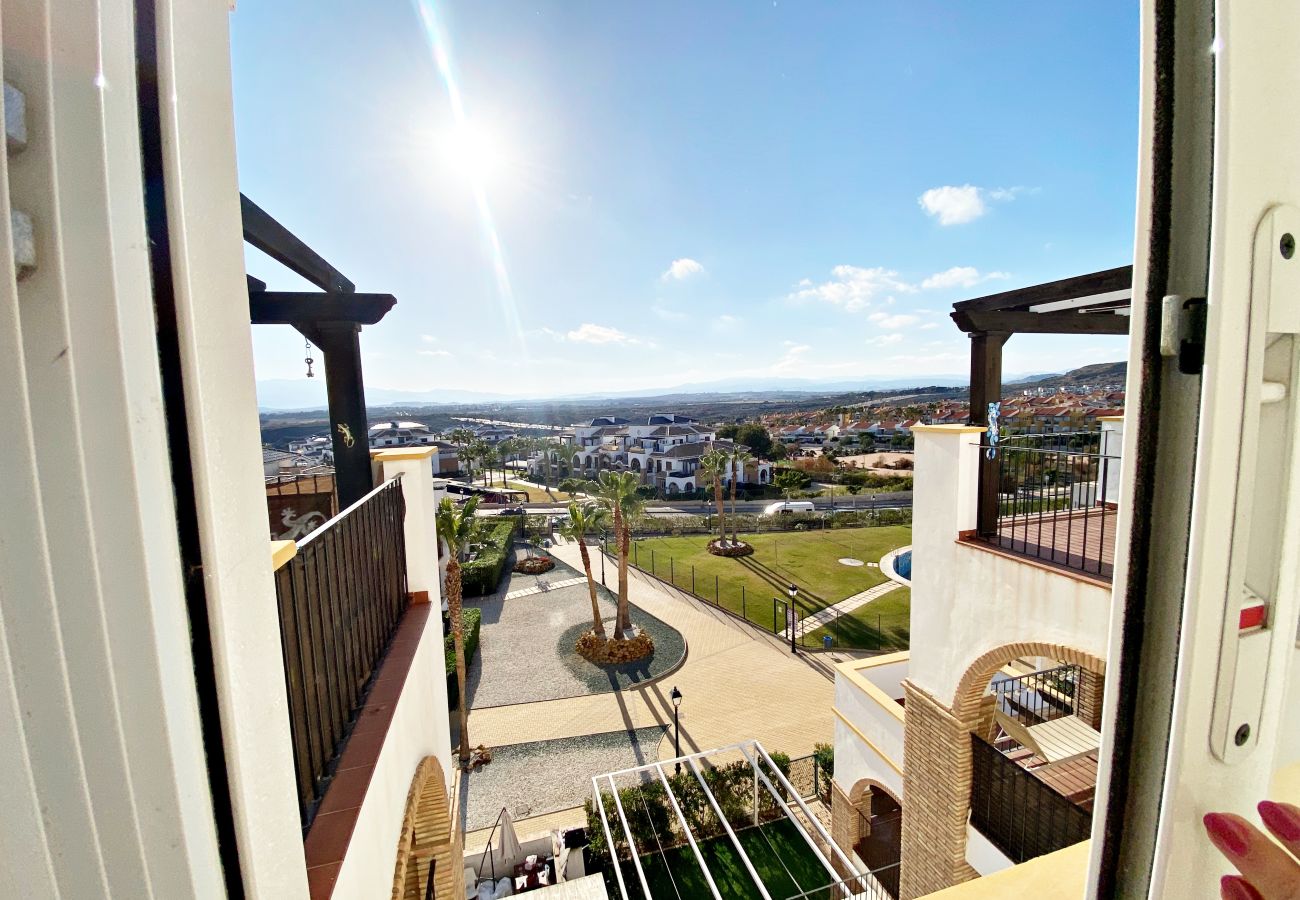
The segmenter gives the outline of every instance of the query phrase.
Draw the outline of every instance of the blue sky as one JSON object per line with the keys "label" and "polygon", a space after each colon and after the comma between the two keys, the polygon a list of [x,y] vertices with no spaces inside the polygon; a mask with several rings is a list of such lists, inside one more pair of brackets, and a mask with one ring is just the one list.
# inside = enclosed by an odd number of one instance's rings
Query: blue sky
{"label": "blue sky", "polygon": [[[990,2],[583,2],[280,0],[239,4],[231,20],[240,187],[367,291],[394,293],[399,305],[362,337],[368,386],[421,391],[446,388],[537,394],[654,387],[738,377],[891,378],[966,371],[967,342],[946,316],[955,300],[1131,262],[1137,146],[1138,21],[1136,3],[1049,4]],[[1125,356],[1122,338],[1017,336],[1006,346],[1008,372],[1046,372]],[[288,326],[254,329],[258,379],[302,378],[303,343]],[[295,278],[252,251],[248,268],[275,288],[301,288]]]}

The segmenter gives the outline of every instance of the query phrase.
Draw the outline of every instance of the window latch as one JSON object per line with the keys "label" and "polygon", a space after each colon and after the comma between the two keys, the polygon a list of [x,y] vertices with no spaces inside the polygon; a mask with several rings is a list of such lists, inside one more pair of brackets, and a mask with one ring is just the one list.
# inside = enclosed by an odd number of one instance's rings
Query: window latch
{"label": "window latch", "polygon": [[1177,295],[1168,295],[1163,298],[1160,339],[1161,356],[1178,359],[1179,371],[1185,374],[1201,374],[1204,362],[1206,335],[1206,298]]}

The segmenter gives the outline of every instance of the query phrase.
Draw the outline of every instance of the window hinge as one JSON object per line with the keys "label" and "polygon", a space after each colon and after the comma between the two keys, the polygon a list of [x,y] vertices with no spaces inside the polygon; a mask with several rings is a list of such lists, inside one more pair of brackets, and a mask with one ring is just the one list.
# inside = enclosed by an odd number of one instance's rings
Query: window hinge
{"label": "window hinge", "polygon": [[1179,371],[1185,374],[1201,374],[1203,369],[1206,339],[1206,297],[1186,297],[1179,295],[1168,295],[1163,298],[1160,340],[1161,355],[1168,358],[1177,358]]}

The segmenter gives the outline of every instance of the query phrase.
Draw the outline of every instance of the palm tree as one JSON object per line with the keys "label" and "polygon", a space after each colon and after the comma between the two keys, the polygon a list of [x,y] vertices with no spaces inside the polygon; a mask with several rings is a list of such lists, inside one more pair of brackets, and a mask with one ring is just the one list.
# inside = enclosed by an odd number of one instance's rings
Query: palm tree
{"label": "palm tree", "polygon": [[732,517],[732,536],[733,544],[738,545],[736,506],[736,500],[737,486],[740,479],[744,477],[746,465],[752,462],[756,459],[745,449],[735,445],[730,456],[731,474],[730,493]]}
{"label": "palm tree", "polygon": [[724,500],[721,480],[728,470],[729,460],[726,454],[719,450],[712,450],[700,459],[698,471],[705,477],[712,481],[713,491],[719,518],[719,547],[726,547],[726,529]]}
{"label": "palm tree", "polygon": [[459,758],[462,766],[468,763],[470,752],[467,727],[468,723],[468,705],[462,610],[461,559],[471,535],[478,498],[472,496],[458,509],[449,496],[439,502],[435,523],[436,535],[448,554],[445,588],[455,650],[457,683],[459,692],[458,717],[460,735]]}
{"label": "palm tree", "polygon": [[618,545],[618,594],[615,641],[623,639],[625,632],[631,628],[628,600],[628,579],[627,574],[631,535],[631,520],[640,515],[645,503],[637,493],[637,477],[631,472],[601,471],[595,486],[598,502],[611,514]]}
{"label": "palm tree", "polygon": [[581,502],[572,499],[568,505],[568,521],[560,527],[561,536],[578,543],[588,585],[593,617],[593,630],[596,636],[604,640],[606,635],[599,607],[593,572],[586,539],[588,535],[604,530],[608,520],[608,511],[591,500]]}

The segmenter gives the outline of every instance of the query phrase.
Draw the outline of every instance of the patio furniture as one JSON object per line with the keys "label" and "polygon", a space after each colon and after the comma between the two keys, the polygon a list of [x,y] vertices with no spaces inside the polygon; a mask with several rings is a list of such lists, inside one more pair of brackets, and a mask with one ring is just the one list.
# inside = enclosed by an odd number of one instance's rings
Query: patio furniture
{"label": "patio furniture", "polygon": [[1028,726],[999,709],[995,709],[995,720],[1004,732],[1045,761],[1047,765],[1052,765],[1081,757],[1099,748],[1101,740],[1101,734],[1077,716],[1071,715]]}

